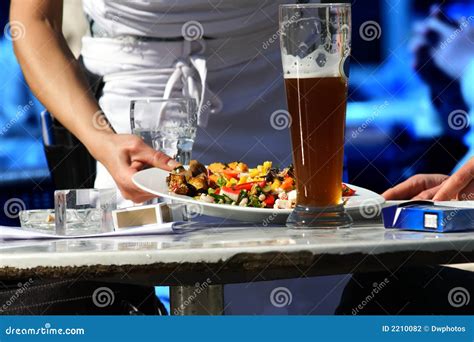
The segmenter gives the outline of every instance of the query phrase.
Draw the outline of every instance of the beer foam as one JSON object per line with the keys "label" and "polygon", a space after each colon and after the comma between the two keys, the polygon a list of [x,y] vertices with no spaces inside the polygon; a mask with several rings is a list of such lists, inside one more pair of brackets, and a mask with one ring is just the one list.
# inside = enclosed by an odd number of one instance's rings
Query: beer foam
{"label": "beer foam", "polygon": [[285,53],[282,54],[282,61],[284,73],[284,78],[310,78],[333,77],[345,77],[344,70],[343,71],[344,59],[342,62],[339,54],[331,54],[321,48],[319,48],[303,58]]}

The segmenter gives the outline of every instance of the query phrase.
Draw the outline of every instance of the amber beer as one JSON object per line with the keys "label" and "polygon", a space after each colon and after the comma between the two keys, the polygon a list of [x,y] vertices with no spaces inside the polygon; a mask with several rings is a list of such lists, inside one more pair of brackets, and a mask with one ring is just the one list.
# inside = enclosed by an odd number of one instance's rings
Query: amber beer
{"label": "amber beer", "polygon": [[297,204],[310,207],[321,207],[334,206],[341,203],[341,186],[343,167],[343,153],[347,92],[347,80],[342,77],[310,77],[306,78],[285,78],[288,107],[292,120],[291,133],[297,190]]}
{"label": "amber beer", "polygon": [[343,154],[347,92],[347,70],[350,53],[351,27],[351,8],[349,3],[338,3],[320,4],[319,3],[280,5],[280,44],[288,107],[292,120],[290,128],[297,189],[297,204],[285,223],[289,227],[299,229],[316,229],[349,228],[353,221],[346,211],[342,202],[342,190]]}

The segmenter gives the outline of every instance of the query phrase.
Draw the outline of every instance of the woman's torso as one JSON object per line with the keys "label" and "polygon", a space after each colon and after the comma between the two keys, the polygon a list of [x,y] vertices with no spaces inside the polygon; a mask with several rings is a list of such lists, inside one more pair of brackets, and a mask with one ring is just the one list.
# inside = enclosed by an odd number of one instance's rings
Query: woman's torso
{"label": "woman's torso", "polygon": [[[199,128],[192,156],[204,162],[219,160],[228,161],[238,159],[253,164],[269,159],[282,166],[291,162],[289,135],[286,128],[272,123],[272,113],[286,110],[278,40],[278,2],[251,0],[236,1],[224,0],[215,5],[207,0],[181,1],[129,1],[83,0],[86,13],[100,29],[101,37],[85,37],[83,50],[84,62],[91,71],[104,76],[106,82],[100,103],[104,111],[118,132],[127,134],[130,130],[129,119],[129,102],[131,98],[145,96],[162,97],[165,82],[177,60],[196,53],[207,59],[207,86],[222,101],[223,107],[219,113],[210,116],[207,126]],[[191,22],[201,25],[203,38],[195,41],[181,40],[144,42],[133,40],[133,36],[144,36],[158,38],[171,38],[182,37],[185,24]],[[137,72],[148,74],[143,78],[133,76]],[[156,75],[165,69],[161,78]]]}

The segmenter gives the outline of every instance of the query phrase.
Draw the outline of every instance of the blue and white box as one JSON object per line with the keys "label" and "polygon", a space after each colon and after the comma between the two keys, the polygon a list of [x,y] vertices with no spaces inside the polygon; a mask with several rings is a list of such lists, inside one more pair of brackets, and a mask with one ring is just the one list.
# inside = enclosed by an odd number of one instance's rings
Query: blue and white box
{"label": "blue and white box", "polygon": [[443,202],[421,201],[410,201],[384,208],[382,211],[382,216],[385,228],[393,228],[407,230],[437,232],[457,232],[474,230],[474,204],[471,202]]}

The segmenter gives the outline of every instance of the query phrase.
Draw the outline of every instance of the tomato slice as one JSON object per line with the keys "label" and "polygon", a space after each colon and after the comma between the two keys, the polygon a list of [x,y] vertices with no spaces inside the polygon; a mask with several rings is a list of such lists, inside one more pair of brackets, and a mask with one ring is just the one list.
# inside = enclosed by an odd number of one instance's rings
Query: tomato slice
{"label": "tomato slice", "polygon": [[272,208],[275,202],[275,197],[271,195],[268,195],[264,201],[263,202],[267,208]]}
{"label": "tomato slice", "polygon": [[342,187],[342,196],[346,197],[354,195],[356,191],[352,189],[345,184],[343,182]]}
{"label": "tomato slice", "polygon": [[230,169],[225,169],[221,172],[226,176],[227,179],[233,179],[231,178],[238,179],[239,179],[239,176],[240,172]]}
{"label": "tomato slice", "polygon": [[235,184],[232,188],[235,190],[245,190],[250,191],[254,185],[257,185],[262,188],[265,187],[266,182],[264,181],[261,181],[257,182],[249,182],[236,185]]}

